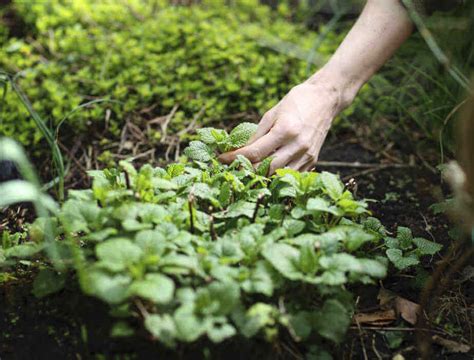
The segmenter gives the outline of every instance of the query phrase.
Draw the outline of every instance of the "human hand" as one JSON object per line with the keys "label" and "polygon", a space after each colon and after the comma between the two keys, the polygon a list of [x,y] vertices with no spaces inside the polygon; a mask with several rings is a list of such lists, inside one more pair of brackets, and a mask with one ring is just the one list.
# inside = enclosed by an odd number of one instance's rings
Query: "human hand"
{"label": "human hand", "polygon": [[274,107],[263,116],[254,135],[245,147],[223,154],[218,158],[225,163],[231,163],[238,155],[242,155],[249,159],[255,166],[269,155],[274,157],[270,167],[269,174],[274,173],[276,169],[286,167],[301,171],[307,171],[313,168],[317,161],[320,150],[333,120],[347,103],[338,88],[322,80],[316,78],[307,81],[295,87]]}

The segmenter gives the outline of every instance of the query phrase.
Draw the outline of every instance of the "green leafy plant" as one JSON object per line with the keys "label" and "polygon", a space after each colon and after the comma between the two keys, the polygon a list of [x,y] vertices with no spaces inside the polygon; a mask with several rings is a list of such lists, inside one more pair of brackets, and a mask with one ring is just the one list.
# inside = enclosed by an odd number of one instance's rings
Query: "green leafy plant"
{"label": "green leafy plant", "polygon": [[397,229],[397,234],[395,238],[391,237],[385,237],[385,244],[387,248],[386,253],[387,257],[397,269],[404,270],[410,267],[420,264],[420,257],[427,255],[434,255],[442,249],[442,245],[432,241],[419,237],[413,237],[412,232],[409,228],[399,226]]}
{"label": "green leafy plant", "polygon": [[[238,157],[231,165],[222,165],[215,159],[218,153],[244,144],[252,134],[254,125],[242,124],[228,134],[216,129],[200,130],[200,146],[191,145],[185,152],[192,160],[157,168],[146,165],[137,170],[128,162],[122,161],[118,168],[90,172],[94,182],[90,189],[69,191],[68,198],[55,217],[37,219],[30,232],[30,240],[12,248],[41,246],[41,222],[52,224],[62,251],[60,261],[76,273],[83,291],[104,301],[121,317],[111,332],[116,335],[132,333],[134,328],[126,321],[139,315],[145,328],[157,340],[168,346],[195,341],[204,336],[217,343],[234,336],[259,337],[275,342],[282,333],[288,333],[293,339],[317,346],[329,341],[336,343],[341,341],[350,322],[353,310],[353,299],[345,286],[352,283],[370,283],[385,276],[387,263],[375,246],[382,238],[376,219],[368,217],[367,203],[354,199],[336,175],[326,172],[301,173],[288,169],[280,169],[273,177],[267,177],[265,171],[254,168],[246,158]],[[38,297],[58,290],[65,278],[52,270],[45,267],[38,277],[33,290]],[[3,254],[4,262],[12,261],[12,250]],[[204,146],[208,157],[201,156]]]}

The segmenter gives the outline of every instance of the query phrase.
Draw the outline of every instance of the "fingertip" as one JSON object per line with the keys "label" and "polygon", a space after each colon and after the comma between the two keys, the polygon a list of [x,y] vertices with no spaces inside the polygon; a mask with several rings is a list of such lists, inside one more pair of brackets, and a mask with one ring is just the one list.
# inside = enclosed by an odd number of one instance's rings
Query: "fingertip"
{"label": "fingertip", "polygon": [[232,162],[236,157],[235,153],[233,152],[226,152],[228,153],[224,153],[218,156],[218,160],[223,163],[228,164]]}

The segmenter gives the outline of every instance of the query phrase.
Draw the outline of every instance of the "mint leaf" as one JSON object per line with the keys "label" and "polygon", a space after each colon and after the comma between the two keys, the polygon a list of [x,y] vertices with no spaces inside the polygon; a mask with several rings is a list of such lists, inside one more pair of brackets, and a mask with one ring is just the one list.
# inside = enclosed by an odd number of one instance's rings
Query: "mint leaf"
{"label": "mint leaf", "polygon": [[144,324],[146,329],[157,339],[158,339],[166,345],[170,347],[174,347],[175,343],[175,339],[177,334],[177,330],[175,324],[172,317],[168,314],[160,315],[153,314],[146,317]]}
{"label": "mint leaf", "polygon": [[127,239],[120,238],[118,239],[108,240],[97,245],[96,250],[96,254],[99,260],[101,261],[100,264],[109,270],[115,272],[123,271],[128,265],[138,261],[142,254],[142,249]]}
{"label": "mint leaf", "polygon": [[174,284],[172,280],[168,277],[160,274],[150,273],[145,276],[144,280],[138,280],[134,281],[129,290],[130,294],[138,296],[151,301],[156,304],[164,304],[168,303],[172,300],[174,291]]}
{"label": "mint leaf", "polygon": [[310,198],[307,203],[306,208],[308,210],[312,212],[324,212],[329,213],[336,216],[341,216],[342,214],[341,210],[334,206],[331,206],[330,202],[320,197],[317,198]]}
{"label": "mint leaf", "polygon": [[419,260],[416,256],[413,255],[406,257],[403,256],[402,250],[398,249],[387,249],[386,254],[389,259],[394,265],[397,269],[402,270],[412,266],[417,265],[421,262]]}
{"label": "mint leaf", "polygon": [[442,245],[428,240],[423,238],[417,237],[418,238],[413,238],[413,242],[417,248],[418,251],[420,255],[433,255],[440,251],[442,249]]}
{"label": "mint leaf", "polygon": [[261,176],[267,176],[269,172],[271,164],[274,159],[274,157],[270,156],[266,158],[265,158],[256,169],[256,173]]}
{"label": "mint leaf", "polygon": [[327,172],[322,172],[319,176],[324,188],[324,191],[334,200],[338,200],[342,195],[344,191],[344,186],[340,179],[337,175]]}
{"label": "mint leaf", "polygon": [[229,150],[231,150],[245,146],[248,142],[257,129],[257,125],[252,123],[245,122],[240,124],[233,129],[229,135]]}
{"label": "mint leaf", "polygon": [[351,314],[345,306],[341,304],[338,300],[330,299],[325,302],[322,309],[314,317],[313,328],[323,337],[336,343],[338,343],[342,341],[349,325],[351,321]]}
{"label": "mint leaf", "polygon": [[65,281],[66,279],[65,274],[61,274],[53,270],[49,269],[42,269],[36,277],[33,283],[33,288],[32,292],[35,297],[41,298],[54,293],[60,290],[64,287]]}
{"label": "mint leaf", "polygon": [[189,145],[184,151],[184,155],[185,155],[189,158],[196,161],[206,162],[211,160],[214,156],[212,150],[204,143],[200,141],[191,141]]}
{"label": "mint leaf", "polygon": [[262,254],[269,263],[273,265],[274,268],[287,278],[293,280],[297,280],[302,278],[302,275],[297,266],[299,259],[300,254],[298,250],[290,245],[284,244],[270,244],[263,250]]}
{"label": "mint leaf", "polygon": [[128,296],[128,288],[131,282],[131,278],[129,276],[120,274],[112,275],[98,269],[86,270],[83,274],[80,280],[82,289],[86,294],[97,297],[111,304],[117,304],[123,302]]}

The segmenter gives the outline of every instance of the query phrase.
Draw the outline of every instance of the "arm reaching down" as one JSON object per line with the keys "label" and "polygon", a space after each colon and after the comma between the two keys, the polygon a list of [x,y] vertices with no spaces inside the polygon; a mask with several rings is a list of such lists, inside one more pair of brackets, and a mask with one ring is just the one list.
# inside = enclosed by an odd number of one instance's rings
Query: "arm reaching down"
{"label": "arm reaching down", "polygon": [[361,15],[342,43],[327,64],[302,84],[296,86],[274,107],[265,114],[260,122],[256,133],[248,145],[238,150],[220,155],[220,160],[226,163],[232,162],[237,155],[243,155],[255,164],[270,156],[274,156],[271,166],[270,174],[279,168],[288,167],[302,171],[309,170],[315,166],[323,142],[334,118],[352,102],[361,87],[393,54],[412,32],[413,27],[407,12],[399,0],[368,0]]}

